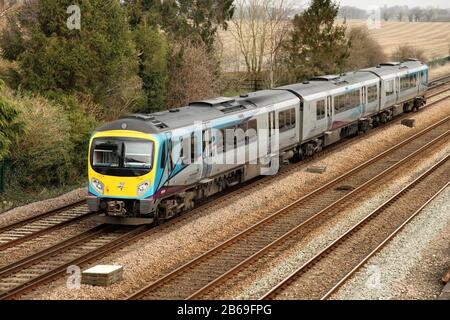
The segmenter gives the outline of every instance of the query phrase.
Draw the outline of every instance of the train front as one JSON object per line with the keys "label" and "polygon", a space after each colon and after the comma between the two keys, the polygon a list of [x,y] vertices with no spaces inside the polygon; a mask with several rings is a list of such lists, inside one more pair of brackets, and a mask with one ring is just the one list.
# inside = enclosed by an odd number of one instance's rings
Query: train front
{"label": "train front", "polygon": [[156,136],[136,131],[122,130],[98,131],[91,137],[88,160],[89,193],[87,199],[89,210],[93,212],[101,212],[95,219],[104,223],[121,224],[129,224],[133,225],[151,223],[156,209],[155,203],[152,197],[155,192],[155,176],[157,160],[158,140]]}

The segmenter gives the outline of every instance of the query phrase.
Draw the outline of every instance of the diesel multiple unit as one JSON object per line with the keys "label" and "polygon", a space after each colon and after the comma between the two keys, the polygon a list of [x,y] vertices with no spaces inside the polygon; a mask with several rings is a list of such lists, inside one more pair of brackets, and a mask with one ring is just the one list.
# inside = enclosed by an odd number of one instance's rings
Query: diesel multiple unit
{"label": "diesel multiple unit", "polygon": [[[320,76],[302,83],[256,92],[232,98],[217,98],[209,100],[194,102],[185,107],[152,114],[134,114],[105,125],[95,131],[90,142],[88,170],[89,174],[89,193],[87,200],[90,210],[102,212],[100,219],[105,222],[130,224],[159,223],[193,207],[199,201],[226,188],[254,178],[270,167],[276,172],[278,168],[274,163],[284,163],[312,155],[326,146],[389,121],[398,114],[416,110],[425,104],[424,94],[428,84],[428,67],[420,61],[410,59],[397,63],[386,63],[378,66],[341,75]],[[252,150],[256,150],[256,156],[249,156]],[[262,140],[268,142],[261,147]]]}

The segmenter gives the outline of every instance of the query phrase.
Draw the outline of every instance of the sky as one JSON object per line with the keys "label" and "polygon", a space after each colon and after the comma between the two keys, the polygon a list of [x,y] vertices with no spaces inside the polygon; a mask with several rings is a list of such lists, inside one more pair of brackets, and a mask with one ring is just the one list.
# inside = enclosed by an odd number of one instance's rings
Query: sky
{"label": "sky", "polygon": [[341,3],[341,7],[342,6],[346,5],[358,7],[363,9],[367,9],[371,5],[383,6],[385,5],[389,6],[400,5],[407,5],[411,8],[417,6],[424,7],[431,6],[435,7],[437,6],[441,8],[450,8],[450,2],[447,0],[363,0],[337,0]]}

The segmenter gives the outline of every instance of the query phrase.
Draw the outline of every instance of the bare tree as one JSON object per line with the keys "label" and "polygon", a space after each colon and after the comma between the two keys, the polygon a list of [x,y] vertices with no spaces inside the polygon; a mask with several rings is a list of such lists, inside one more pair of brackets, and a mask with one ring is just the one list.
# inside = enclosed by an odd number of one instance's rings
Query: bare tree
{"label": "bare tree", "polygon": [[277,81],[275,75],[275,71],[277,63],[277,57],[290,28],[289,19],[289,15],[293,2],[290,0],[236,0],[235,4],[237,11],[234,18],[231,23],[232,27],[230,30],[238,44],[240,52],[245,64],[248,76],[252,81],[263,80],[262,75],[263,71],[267,70],[269,74],[268,81],[269,87],[273,87]]}

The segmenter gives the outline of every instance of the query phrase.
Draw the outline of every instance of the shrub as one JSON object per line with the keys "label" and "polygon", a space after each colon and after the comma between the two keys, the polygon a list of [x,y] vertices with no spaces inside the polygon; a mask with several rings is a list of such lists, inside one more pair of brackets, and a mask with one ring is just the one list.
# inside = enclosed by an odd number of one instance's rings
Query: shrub
{"label": "shrub", "polygon": [[407,44],[403,44],[399,46],[398,46],[396,50],[392,53],[391,58],[392,60],[396,61],[400,61],[404,59],[410,58],[414,58],[419,60],[423,62],[427,62],[427,58],[423,49],[413,47]]}
{"label": "shrub", "polygon": [[367,27],[363,26],[364,27],[355,27],[351,28],[347,34],[350,44],[350,54],[348,59],[346,63],[346,70],[353,70],[375,66],[383,62],[386,62],[388,59],[384,52],[382,48],[377,41],[372,38]]}
{"label": "shrub", "polygon": [[192,42],[186,41],[184,43],[173,45],[171,55],[169,61],[169,82],[167,103],[169,107],[177,107],[184,106],[193,101],[215,96],[220,92],[220,83],[217,70],[218,63],[212,53],[209,53],[206,46],[201,44],[194,45]]}
{"label": "shrub", "polygon": [[4,82],[0,79],[0,146],[0,159],[1,159],[9,154],[9,149],[10,145],[16,141],[19,137],[23,131],[24,127],[24,123],[20,119],[21,115],[20,113],[19,106],[12,100],[7,97],[8,93],[4,87]]}
{"label": "shrub", "polygon": [[41,97],[35,96],[25,96],[19,98],[21,111],[21,120],[26,124],[26,131],[14,145],[11,151],[12,169],[14,172],[14,182],[22,188],[29,189],[34,189],[42,186],[59,185],[63,185],[68,179],[69,174],[71,170],[70,152],[73,147],[68,133],[70,130],[70,124],[60,108]]}

